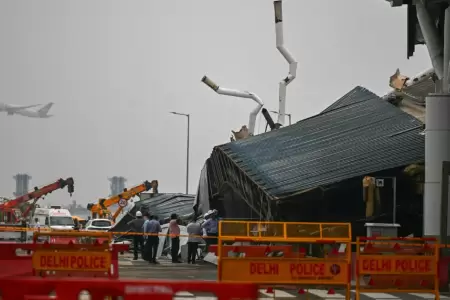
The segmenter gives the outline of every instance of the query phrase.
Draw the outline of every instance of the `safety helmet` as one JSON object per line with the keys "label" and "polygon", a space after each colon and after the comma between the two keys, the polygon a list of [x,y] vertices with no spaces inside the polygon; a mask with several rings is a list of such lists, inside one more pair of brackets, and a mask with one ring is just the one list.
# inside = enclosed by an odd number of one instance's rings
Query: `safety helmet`
{"label": "safety helmet", "polygon": [[210,210],[204,214],[204,218],[205,218],[211,215],[213,212],[214,211]]}
{"label": "safety helmet", "polygon": [[142,213],[139,211],[136,212],[136,217],[142,217]]}

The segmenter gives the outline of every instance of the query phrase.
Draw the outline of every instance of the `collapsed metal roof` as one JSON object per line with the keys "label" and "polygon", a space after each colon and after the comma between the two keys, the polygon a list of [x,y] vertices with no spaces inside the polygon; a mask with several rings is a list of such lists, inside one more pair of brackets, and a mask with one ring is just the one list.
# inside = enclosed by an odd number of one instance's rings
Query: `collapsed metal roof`
{"label": "collapsed metal roof", "polygon": [[423,123],[425,123],[425,98],[431,93],[436,92],[436,85],[437,77],[433,69],[428,69],[411,78],[407,76],[402,75],[399,69],[390,79],[390,86],[394,88],[392,91],[382,98],[395,105],[407,113],[417,118]]}
{"label": "collapsed metal roof", "polygon": [[[358,86],[337,101],[318,115],[301,121],[293,125],[245,139],[215,147],[210,159],[215,174],[213,176],[217,186],[231,183],[241,191],[243,198],[250,202],[250,198],[256,198],[261,202],[263,194],[268,200],[284,199],[310,189],[331,184],[355,177],[415,163],[424,159],[424,136],[420,135],[422,123],[413,117],[387,102],[366,89]],[[255,203],[248,203],[256,210]],[[255,188],[259,191],[259,195],[255,196]]]}
{"label": "collapsed metal roof", "polygon": [[173,212],[181,216],[186,215],[193,213],[193,207],[195,195],[181,194],[182,193],[164,194],[140,193],[140,199],[142,199],[134,204],[140,209],[145,208],[146,211],[150,211],[152,214],[156,215],[161,219],[168,218]]}
{"label": "collapsed metal roof", "polygon": [[164,194],[142,193],[139,196],[141,200],[134,203],[134,207],[115,224],[111,231],[122,232],[129,230],[127,223],[133,219],[137,211],[148,212],[149,210],[151,214],[158,216],[161,221],[169,218],[172,213],[175,213],[185,219],[189,218],[194,212],[193,207],[195,195],[191,195],[178,193]]}

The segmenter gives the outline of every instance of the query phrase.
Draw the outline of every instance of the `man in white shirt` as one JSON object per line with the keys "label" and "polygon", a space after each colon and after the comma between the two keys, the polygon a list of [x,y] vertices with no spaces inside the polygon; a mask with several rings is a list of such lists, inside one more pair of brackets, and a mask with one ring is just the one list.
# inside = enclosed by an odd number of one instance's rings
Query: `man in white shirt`
{"label": "man in white shirt", "polygon": [[188,264],[190,263],[195,264],[195,262],[197,254],[198,245],[202,242],[202,238],[201,237],[202,231],[201,227],[199,223],[196,223],[195,217],[194,217],[187,226],[187,232],[189,236],[188,239]]}
{"label": "man in white shirt", "polygon": [[35,224],[34,228],[35,227],[37,231],[40,231],[40,223],[38,218],[35,218],[34,220]]}

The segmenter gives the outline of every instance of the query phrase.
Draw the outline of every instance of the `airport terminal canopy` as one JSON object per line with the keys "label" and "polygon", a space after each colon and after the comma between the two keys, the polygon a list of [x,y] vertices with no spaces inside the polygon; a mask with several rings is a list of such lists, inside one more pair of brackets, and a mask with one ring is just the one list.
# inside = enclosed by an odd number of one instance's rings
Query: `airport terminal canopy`
{"label": "airport terminal canopy", "polygon": [[274,205],[286,201],[290,201],[307,192],[353,178],[390,169],[404,167],[424,160],[424,136],[420,134],[423,125],[420,121],[364,88],[357,86],[322,112],[312,117],[303,120],[293,125],[245,139],[225,144],[215,147],[207,163],[208,175],[207,183],[214,208],[218,207],[227,218],[272,219],[278,213]]}

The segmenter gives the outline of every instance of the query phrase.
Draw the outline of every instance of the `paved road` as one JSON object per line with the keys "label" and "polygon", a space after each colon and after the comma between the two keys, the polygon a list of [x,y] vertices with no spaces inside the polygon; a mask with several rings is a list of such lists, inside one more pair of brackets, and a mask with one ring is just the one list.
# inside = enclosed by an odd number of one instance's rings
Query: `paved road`
{"label": "paved road", "polygon": [[[146,262],[141,260],[133,261],[131,255],[127,254],[122,256],[119,262],[119,273],[121,278],[159,279],[174,280],[198,280],[215,281],[217,277],[217,273],[216,266],[208,263],[200,263],[197,265],[190,265],[185,263],[177,264],[173,264],[168,260],[161,259],[159,265],[151,265]],[[260,299],[293,299],[316,300],[324,299],[337,300],[345,299],[345,294],[344,290],[336,290],[334,294],[328,294],[328,290],[324,289],[312,289],[306,290],[304,294],[299,294],[297,289],[283,288],[285,289],[275,289],[274,293],[268,293],[266,289],[260,289]],[[361,293],[361,300],[431,300],[435,298],[433,294],[421,294],[405,293],[401,294],[367,293]],[[188,291],[177,295],[174,299],[181,300],[193,299],[204,300],[209,300],[218,299],[212,296]],[[441,295],[441,299],[450,300],[448,295]],[[355,291],[352,289],[352,299],[355,299]]]}

